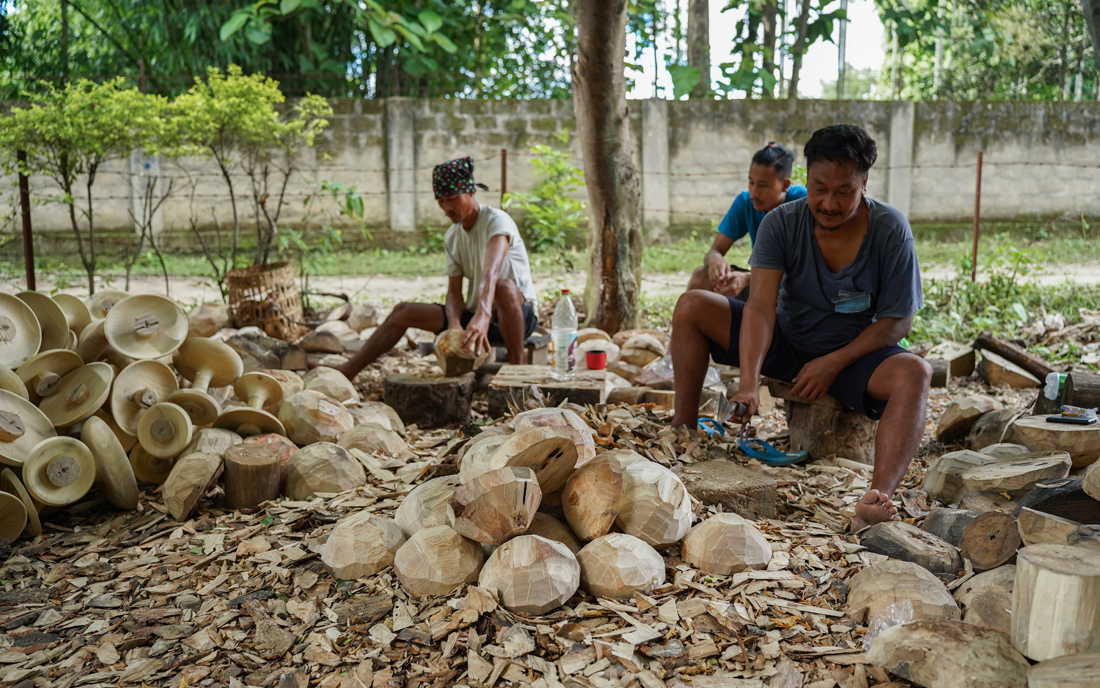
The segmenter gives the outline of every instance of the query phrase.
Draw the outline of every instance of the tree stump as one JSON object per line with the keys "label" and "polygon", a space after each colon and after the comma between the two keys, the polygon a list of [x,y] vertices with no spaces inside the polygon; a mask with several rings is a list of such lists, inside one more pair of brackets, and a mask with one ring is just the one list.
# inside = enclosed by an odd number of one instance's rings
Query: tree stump
{"label": "tree stump", "polygon": [[1015,518],[1009,514],[998,512],[988,512],[980,515],[967,526],[963,533],[960,544],[961,555],[970,560],[976,571],[987,571],[1010,563],[1015,559],[1017,550],[1022,543]]}
{"label": "tree stump", "polygon": [[869,465],[874,464],[874,447],[877,423],[860,413],[848,408],[836,408],[824,405],[787,400],[786,411],[790,433],[790,448],[795,451],[804,450],[815,460],[833,455]]}
{"label": "tree stump", "polygon": [[724,511],[733,512],[751,520],[771,519],[776,516],[777,481],[765,473],[748,469],[737,463],[722,458],[693,464],[680,474],[681,479],[690,494],[705,505],[722,505]]}
{"label": "tree stump", "polygon": [[862,533],[861,544],[870,551],[917,564],[936,574],[955,575],[962,567],[962,561],[955,547],[937,537],[910,524],[900,521],[893,521],[875,524]]}
{"label": "tree stump", "polygon": [[1026,416],[1016,421],[1013,426],[1022,443],[1032,451],[1059,450],[1068,452],[1075,468],[1085,467],[1095,462],[1100,456],[1100,424],[1081,425],[1047,422],[1046,416]]}
{"label": "tree stump", "polygon": [[1097,408],[1100,404],[1100,375],[1096,374],[1075,372],[1068,375],[1064,384],[1062,397],[1064,404],[1086,408]]}
{"label": "tree stump", "polygon": [[1019,510],[1017,517],[1017,525],[1023,545],[1028,545],[1044,543],[1051,544],[1067,544],[1067,535],[1080,525],[1079,523],[1025,507]]}
{"label": "tree stump", "polygon": [[1023,548],[1018,555],[1016,583],[1013,591],[1012,644],[1026,656],[1037,661],[1087,652],[1100,651],[1100,553],[1067,545],[1038,544]]}
{"label": "tree stump", "polygon": [[384,385],[384,401],[395,410],[405,424],[415,424],[421,428],[433,428],[469,422],[470,408],[476,385],[476,376],[473,372],[457,377],[443,377],[425,374],[394,374],[386,377]]}
{"label": "tree stump", "polygon": [[920,527],[924,530],[954,545],[958,546],[962,538],[963,532],[970,523],[981,514],[981,512],[963,509],[937,508],[930,512]]}
{"label": "tree stump", "polygon": [[579,370],[573,379],[564,381],[555,380],[551,374],[551,365],[517,365],[507,364],[502,366],[490,383],[488,393],[489,416],[500,417],[512,408],[525,409],[533,387],[544,396],[547,405],[556,406],[567,400],[580,405],[599,404],[606,403],[612,386],[605,370]]}
{"label": "tree stump", "polygon": [[281,464],[279,452],[269,445],[243,444],[229,447],[224,454],[225,500],[227,508],[238,509],[254,507],[265,501],[278,499],[281,482]]}
{"label": "tree stump", "polygon": [[1083,524],[1100,524],[1100,502],[1094,499],[1084,492],[1081,486],[1081,479],[1067,478],[1039,482],[1025,495],[1020,499],[1016,512],[1025,507]]}
{"label": "tree stump", "polygon": [[1100,651],[1056,658],[1042,662],[1032,667],[1028,675],[1028,688],[1096,688],[1096,677],[1100,675]]}

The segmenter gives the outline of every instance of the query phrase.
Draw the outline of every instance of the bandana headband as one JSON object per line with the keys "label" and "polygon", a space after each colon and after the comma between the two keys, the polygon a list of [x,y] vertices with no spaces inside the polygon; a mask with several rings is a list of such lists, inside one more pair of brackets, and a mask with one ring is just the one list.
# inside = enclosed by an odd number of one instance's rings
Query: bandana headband
{"label": "bandana headband", "polygon": [[488,190],[488,186],[474,182],[473,174],[474,164],[471,157],[466,157],[450,161],[436,166],[433,171],[433,191],[436,199],[446,196],[465,193],[475,193],[478,188]]}

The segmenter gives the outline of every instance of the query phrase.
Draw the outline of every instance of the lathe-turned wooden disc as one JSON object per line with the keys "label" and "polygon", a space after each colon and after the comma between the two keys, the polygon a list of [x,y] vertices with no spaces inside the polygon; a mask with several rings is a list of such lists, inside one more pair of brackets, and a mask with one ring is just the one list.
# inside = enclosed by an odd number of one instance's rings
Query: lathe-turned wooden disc
{"label": "lathe-turned wooden disc", "polygon": [[120,443],[127,455],[137,444],[137,439],[136,435],[130,435],[122,431],[118,426],[110,412],[110,408],[104,407],[97,411],[93,416],[98,418],[106,423]]}
{"label": "lathe-turned wooden disc", "polygon": [[85,302],[89,310],[92,320],[103,320],[118,302],[130,296],[128,292],[117,290],[109,289],[107,290],[102,290],[89,297]]}
{"label": "lathe-turned wooden disc", "polygon": [[221,404],[207,392],[191,389],[181,389],[168,395],[168,401],[183,408],[190,418],[193,425],[199,427],[212,424],[221,412]]}
{"label": "lathe-turned wooden disc", "polygon": [[163,401],[167,401],[172,393],[178,390],[178,383],[172,370],[166,364],[153,360],[134,362],[118,374],[114,383],[111,395],[111,412],[120,429],[125,433],[136,436],[138,418],[148,408]]}
{"label": "lathe-turned wooden disc", "polygon": [[53,437],[39,443],[24,462],[22,472],[24,486],[34,499],[48,506],[63,506],[76,502],[84,496],[94,483],[96,474],[94,457],[88,447],[78,440],[70,437]]}
{"label": "lathe-turned wooden disc", "polygon": [[25,507],[27,519],[26,528],[32,535],[37,536],[42,534],[42,528],[37,506],[23,485],[19,478],[11,468],[4,468],[0,473],[0,490],[18,497]]}
{"label": "lathe-turned wooden disc", "polygon": [[186,338],[189,326],[187,318],[181,307],[174,300],[155,295],[144,294],[131,296],[117,303],[105,318],[105,332],[109,343],[117,351],[138,360],[153,359],[168,355],[177,350]]}
{"label": "lathe-turned wooden disc", "polygon": [[141,483],[146,483],[159,485],[164,483],[171,471],[175,463],[175,458],[156,457],[148,453],[141,445],[137,443],[130,452],[128,458],[136,479]]}
{"label": "lathe-turned wooden disc", "polygon": [[41,333],[41,339],[40,350],[63,349],[67,347],[69,340],[69,325],[64,313],[60,306],[48,295],[32,291],[24,291],[15,295],[31,308],[39,322]]}
{"label": "lathe-turned wooden disc", "polygon": [[15,369],[41,349],[42,331],[37,318],[31,308],[23,301],[9,294],[0,293],[0,363]]}
{"label": "lathe-turned wooden disc", "polygon": [[85,421],[80,438],[92,453],[96,468],[96,480],[109,502],[120,509],[131,510],[137,507],[138,501],[137,481],[126,454],[110,427],[102,420],[93,416]]}
{"label": "lathe-turned wooden disc", "polygon": [[222,412],[214,422],[214,427],[231,430],[244,437],[270,433],[285,435],[285,429],[282,423],[273,415],[260,409],[244,407],[236,407]]}
{"label": "lathe-turned wooden disc", "polygon": [[270,375],[259,372],[250,372],[239,377],[232,385],[237,398],[244,402],[250,407],[256,409],[262,409],[281,404],[282,398],[282,388],[278,381]]}
{"label": "lathe-turned wooden disc", "polygon": [[79,298],[70,294],[55,294],[52,298],[58,304],[65,316],[70,331],[74,332],[78,334],[92,321],[91,313],[86,304]]}
{"label": "lathe-turned wooden disc", "polygon": [[149,454],[161,458],[177,457],[191,441],[193,430],[192,422],[184,409],[174,403],[162,402],[147,409],[138,420],[138,442]]}
{"label": "lathe-turned wooden disc", "polygon": [[20,467],[38,443],[50,437],[56,436],[56,429],[40,409],[21,397],[6,390],[0,390],[0,463]]}
{"label": "lathe-turned wooden disc", "polygon": [[47,397],[56,392],[62,377],[84,365],[84,361],[76,352],[66,349],[54,349],[39,353],[22,364],[17,370],[17,374],[25,385],[29,393],[36,399]]}
{"label": "lathe-turned wooden disc", "polygon": [[66,427],[90,417],[105,404],[109,396],[114,376],[114,369],[109,363],[95,362],[83,366],[69,373],[62,378],[55,392],[41,401],[39,407],[56,427]]}
{"label": "lathe-turned wooden disc", "polygon": [[0,491],[0,540],[15,541],[25,529],[28,519],[27,509],[23,502],[15,495]]}
{"label": "lathe-turned wooden disc", "polygon": [[90,363],[99,359],[109,347],[105,332],[105,322],[101,320],[94,320],[79,333],[77,346],[75,351],[85,363]]}
{"label": "lathe-turned wooden disc", "polygon": [[5,365],[0,364],[0,389],[8,391],[28,400],[30,399],[29,393],[26,386],[15,371]]}
{"label": "lathe-turned wooden disc", "polygon": [[206,338],[192,337],[185,340],[173,356],[173,363],[180,376],[194,383],[193,388],[204,392],[210,387],[223,387],[233,384],[243,373],[243,364],[239,354],[223,342]]}

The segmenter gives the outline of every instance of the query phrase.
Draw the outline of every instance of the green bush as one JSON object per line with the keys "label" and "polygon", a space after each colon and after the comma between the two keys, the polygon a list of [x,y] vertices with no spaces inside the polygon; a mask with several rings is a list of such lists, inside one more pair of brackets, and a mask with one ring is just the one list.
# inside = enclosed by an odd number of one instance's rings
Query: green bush
{"label": "green bush", "polygon": [[542,180],[529,192],[506,195],[503,204],[505,209],[515,208],[524,211],[525,217],[521,230],[528,249],[533,252],[557,251],[561,260],[565,259],[564,252],[569,242],[583,235],[582,228],[587,224],[586,203],[575,198],[575,194],[585,185],[582,170],[570,162],[569,131],[554,135],[563,145],[559,148],[540,144],[532,147],[531,151],[534,156],[532,163],[543,175]]}

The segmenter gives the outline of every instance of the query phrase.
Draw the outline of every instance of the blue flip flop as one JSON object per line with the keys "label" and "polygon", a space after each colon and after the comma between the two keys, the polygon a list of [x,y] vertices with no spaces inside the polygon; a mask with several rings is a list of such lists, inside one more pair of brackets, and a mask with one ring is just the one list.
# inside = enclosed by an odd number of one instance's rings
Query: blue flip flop
{"label": "blue flip flop", "polygon": [[787,466],[799,463],[807,459],[809,455],[806,451],[783,452],[778,450],[765,440],[753,438],[739,440],[739,448],[742,453],[763,463],[772,466]]}
{"label": "blue flip flop", "polygon": [[721,437],[725,436],[726,431],[721,422],[714,418],[708,417],[700,417],[697,422],[698,429],[702,432],[711,437],[717,436]]}

